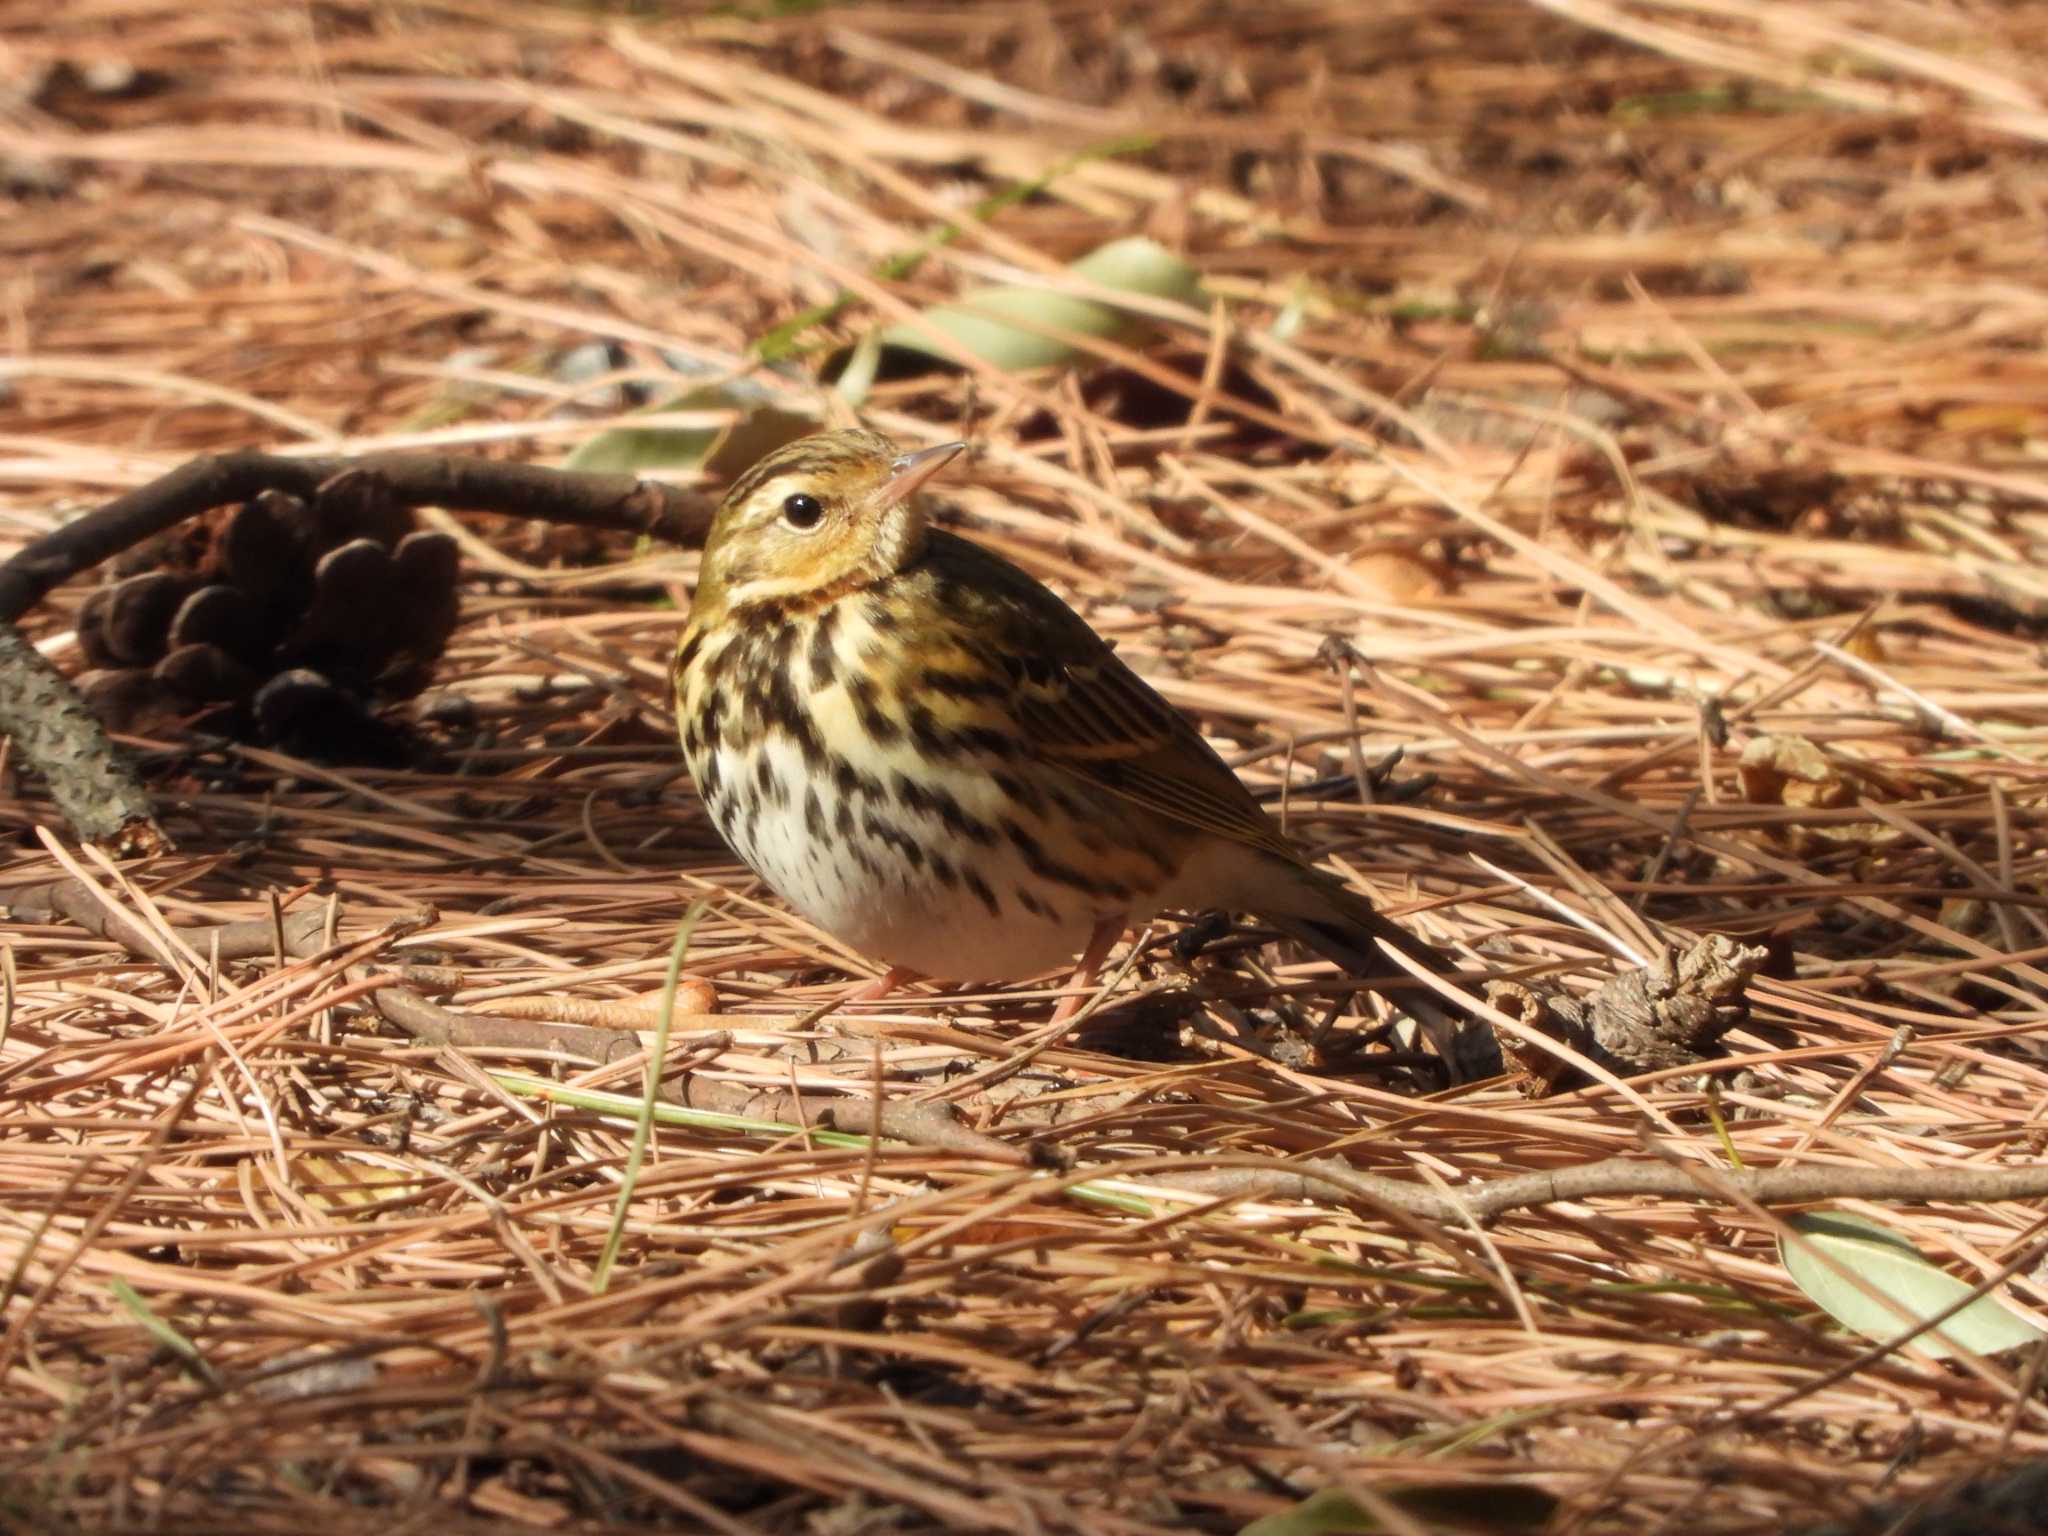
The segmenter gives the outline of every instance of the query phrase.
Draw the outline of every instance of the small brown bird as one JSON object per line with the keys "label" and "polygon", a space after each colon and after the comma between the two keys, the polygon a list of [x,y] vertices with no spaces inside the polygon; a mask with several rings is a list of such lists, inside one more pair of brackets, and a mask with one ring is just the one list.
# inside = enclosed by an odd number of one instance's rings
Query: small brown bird
{"label": "small brown bird", "polygon": [[1026,571],[927,522],[913,494],[966,446],[956,442],[908,454],[872,431],[839,430],[808,437],[765,457],[730,488],[709,531],[688,624],[673,665],[682,744],[705,805],[728,843],[785,901],[830,935],[893,968],[884,987],[910,973],[948,981],[1003,981],[1039,974],[1085,950],[1088,974],[1127,927],[1165,908],[1250,911],[1362,975],[1394,969],[1374,946],[1389,946],[1440,972],[1448,963],[1296,851],[1193,725],[1116,657],[1091,627]]}

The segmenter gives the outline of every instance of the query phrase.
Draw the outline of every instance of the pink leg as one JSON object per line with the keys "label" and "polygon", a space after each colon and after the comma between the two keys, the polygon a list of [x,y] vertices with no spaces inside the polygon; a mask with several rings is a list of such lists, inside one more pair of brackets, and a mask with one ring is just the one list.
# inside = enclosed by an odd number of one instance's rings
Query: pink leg
{"label": "pink leg", "polygon": [[919,973],[903,966],[892,966],[883,976],[872,982],[851,990],[833,1006],[878,1000],[887,996],[909,981],[916,979]]}
{"label": "pink leg", "polygon": [[848,1005],[876,1000],[887,996],[907,981],[915,979],[918,973],[900,966],[892,968],[877,980],[850,989],[844,994],[817,1007],[797,1021],[795,1027],[801,1029],[815,1025],[829,1015]]}
{"label": "pink leg", "polygon": [[1073,990],[1059,1002],[1052,1017],[1051,1023],[1064,1023],[1078,1012],[1087,1000],[1087,990],[1091,987],[1109,951],[1125,932],[1126,924],[1122,917],[1097,921],[1070,981]]}

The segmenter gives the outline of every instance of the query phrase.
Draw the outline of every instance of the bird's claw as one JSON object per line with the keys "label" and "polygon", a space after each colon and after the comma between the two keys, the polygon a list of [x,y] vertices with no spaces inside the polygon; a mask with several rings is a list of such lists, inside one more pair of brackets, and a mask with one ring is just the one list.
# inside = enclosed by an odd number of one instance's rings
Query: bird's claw
{"label": "bird's claw", "polygon": [[1190,968],[1210,944],[1227,935],[1233,926],[1230,914],[1220,910],[1212,910],[1200,914],[1177,933],[1172,940],[1172,949],[1176,960],[1184,967]]}

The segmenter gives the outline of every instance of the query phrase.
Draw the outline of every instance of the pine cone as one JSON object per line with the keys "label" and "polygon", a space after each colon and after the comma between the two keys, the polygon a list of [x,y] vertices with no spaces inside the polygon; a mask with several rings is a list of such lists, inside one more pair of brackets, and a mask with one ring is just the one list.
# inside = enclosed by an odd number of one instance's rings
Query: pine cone
{"label": "pine cone", "polygon": [[310,502],[274,491],[210,515],[122,556],[109,583],[89,596],[79,612],[78,639],[93,674],[80,680],[84,694],[113,729],[128,729],[148,717],[207,715],[210,728],[330,761],[390,761],[403,755],[401,738],[372,714],[378,706],[414,696],[426,686],[457,620],[458,549],[448,535],[417,529],[411,511],[393,501],[373,474],[354,470],[329,481]]}

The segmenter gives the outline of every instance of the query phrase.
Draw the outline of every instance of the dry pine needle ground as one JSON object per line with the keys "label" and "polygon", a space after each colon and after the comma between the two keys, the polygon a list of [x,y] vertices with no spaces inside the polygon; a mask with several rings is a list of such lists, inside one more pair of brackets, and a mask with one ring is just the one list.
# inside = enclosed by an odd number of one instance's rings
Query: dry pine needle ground
{"label": "dry pine needle ground", "polygon": [[[262,446],[327,453],[410,446],[555,462],[632,398],[747,371],[755,338],[845,291],[854,327],[1147,232],[1202,268],[1213,307],[1167,313],[1155,340],[1059,376],[943,375],[880,385],[869,414],[911,437],[971,426],[981,453],[950,499],[958,524],[1051,579],[1326,852],[1475,969],[1537,968],[1575,989],[1706,932],[1770,947],[1719,1108],[1745,1165],[1944,1170],[2038,1161],[2045,1093],[2048,525],[2043,493],[2048,38],[2035,7],[1709,4],[1076,5],[737,7],[660,18],[560,5],[250,8],[106,0],[0,18],[0,536],[16,543],[197,453]],[[144,964],[73,924],[12,925],[0,1075],[0,1517],[29,1530],[1231,1531],[1320,1487],[1520,1479],[1556,1495],[1572,1532],[1774,1531],[2048,1447],[2039,1390],[2008,1363],[1869,1362],[1787,1282],[1762,1210],[1642,1196],[1518,1209],[1487,1231],[1296,1199],[1158,1200],[1151,1217],[1060,1193],[1075,1180],[1317,1157],[1440,1187],[1643,1151],[1711,1171],[1727,1161],[1689,1076],[1525,1101],[1502,1083],[1421,1100],[1385,1059],[1330,1060],[1372,1018],[1297,954],[1136,955],[1108,1007],[1072,1036],[1039,1039],[1049,991],[911,997],[791,1033],[864,967],[779,908],[716,843],[676,766],[663,672],[693,558],[512,523],[469,524],[461,625],[419,715],[414,769],[328,768],[167,727],[136,740],[180,854],[118,874],[39,837],[41,787],[7,783],[6,885],[84,876],[133,917],[183,928],[337,906],[344,941],[429,906],[439,919],[378,957],[449,972],[448,1006],[487,1012],[515,998],[647,999],[686,901],[709,897],[689,961],[719,994],[702,1076],[759,1087],[944,1099],[1041,1168],[816,1132],[662,1127],[636,1180],[614,1282],[592,1285],[632,1138],[620,1118],[509,1091],[511,1069],[635,1093],[637,1056],[588,1071],[407,1043],[365,1012],[346,957]],[[2037,1205],[1866,1206],[1966,1278],[2017,1266],[2012,1300],[2042,1309]],[[1340,786],[1396,746],[1413,793],[1370,808]],[[33,615],[33,635],[68,668],[78,583]],[[952,221],[963,228],[904,277],[872,274]],[[801,407],[814,354],[758,381]],[[1370,664],[1342,676],[1317,655],[1334,634]],[[1042,180],[1038,193],[976,221],[991,193]]]}

